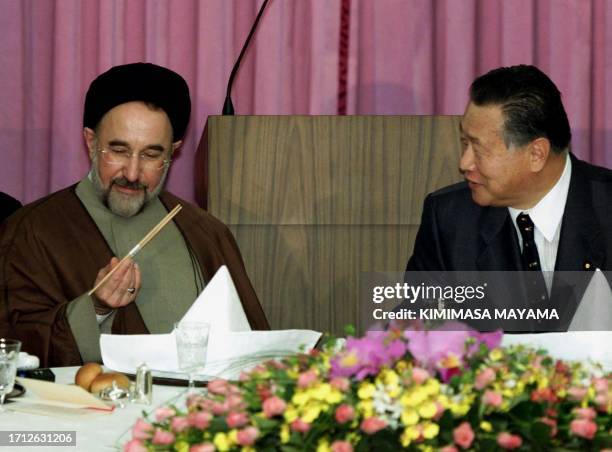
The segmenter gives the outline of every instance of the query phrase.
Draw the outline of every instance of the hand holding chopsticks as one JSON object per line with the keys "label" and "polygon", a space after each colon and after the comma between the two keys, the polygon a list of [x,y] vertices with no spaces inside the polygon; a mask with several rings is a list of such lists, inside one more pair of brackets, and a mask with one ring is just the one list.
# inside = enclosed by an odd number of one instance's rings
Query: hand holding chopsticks
{"label": "hand holding chopsticks", "polygon": [[106,283],[111,276],[121,267],[123,262],[128,258],[132,258],[150,242],[173,217],[181,210],[182,206],[179,203],[175,208],[166,215],[140,242],[135,246],[130,251],[124,258],[107,273],[105,277],[100,280],[88,293],[90,296],[98,290],[102,285]]}

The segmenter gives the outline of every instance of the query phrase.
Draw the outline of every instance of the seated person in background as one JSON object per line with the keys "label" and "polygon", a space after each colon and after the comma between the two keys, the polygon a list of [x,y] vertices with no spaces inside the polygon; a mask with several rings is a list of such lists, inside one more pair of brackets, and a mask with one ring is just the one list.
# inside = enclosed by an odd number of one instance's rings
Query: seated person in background
{"label": "seated person in background", "polygon": [[9,216],[20,207],[21,207],[21,203],[17,200],[6,194],[0,191],[0,224]]}
{"label": "seated person in background", "polygon": [[[439,190],[427,196],[412,256],[407,263],[407,271],[520,271],[546,272],[548,292],[553,271],[612,270],[612,171],[579,160],[569,152],[571,131],[559,90],[545,74],[533,66],[520,65],[495,69],[477,78],[471,85],[469,102],[460,123],[462,151],[459,168],[466,181]],[[578,290],[573,300],[580,301],[581,294]],[[573,312],[567,311],[566,326]]]}
{"label": "seated person in background", "polygon": [[[101,332],[122,334],[169,333],[220,266],[227,264],[252,329],[268,329],[268,323],[247,275],[235,240],[226,226],[206,212],[180,199],[163,189],[173,154],[180,146],[188,123],[191,107],[188,86],[181,76],[165,68],[151,64],[137,63],[114,67],[97,77],[90,85],[84,105],[84,136],[91,161],[91,170],[79,183],[25,206],[0,228],[0,284],[5,287],[0,296],[0,336],[15,337],[23,342],[24,350],[39,357],[43,366],[65,366],[100,360],[99,337]],[[134,259],[127,259],[108,281],[91,296],[86,294],[179,202],[184,208]]]}

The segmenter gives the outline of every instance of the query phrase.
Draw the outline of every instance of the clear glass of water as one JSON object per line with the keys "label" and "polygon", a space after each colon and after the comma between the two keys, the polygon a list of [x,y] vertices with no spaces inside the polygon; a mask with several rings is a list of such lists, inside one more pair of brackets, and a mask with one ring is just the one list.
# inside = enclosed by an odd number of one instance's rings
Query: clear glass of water
{"label": "clear glass of water", "polygon": [[194,375],[200,370],[205,368],[210,326],[207,322],[179,322],[175,324],[175,335],[178,358],[179,368],[188,374],[189,382],[189,391],[194,390]]}
{"label": "clear glass of water", "polygon": [[21,346],[21,342],[13,339],[0,338],[0,412],[5,412],[3,406],[6,395],[10,393],[13,389],[15,381],[17,362]]}

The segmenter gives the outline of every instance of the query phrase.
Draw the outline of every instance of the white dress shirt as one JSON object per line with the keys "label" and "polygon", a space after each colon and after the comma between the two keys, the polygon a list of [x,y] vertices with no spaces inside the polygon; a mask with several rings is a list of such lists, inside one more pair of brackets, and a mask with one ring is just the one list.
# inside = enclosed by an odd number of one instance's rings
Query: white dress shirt
{"label": "white dress shirt", "polygon": [[549,292],[552,282],[552,277],[555,266],[560,236],[561,223],[568,194],[571,176],[571,160],[568,153],[562,175],[549,192],[532,208],[527,210],[521,210],[510,207],[508,209],[517,233],[521,250],[523,246],[522,239],[516,220],[519,214],[523,212],[529,215],[535,226],[534,237],[540,260],[541,266]]}

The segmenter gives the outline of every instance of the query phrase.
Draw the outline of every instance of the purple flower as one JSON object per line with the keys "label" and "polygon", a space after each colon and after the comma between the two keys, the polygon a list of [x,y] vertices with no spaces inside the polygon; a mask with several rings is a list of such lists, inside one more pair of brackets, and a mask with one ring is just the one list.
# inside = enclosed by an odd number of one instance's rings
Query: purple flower
{"label": "purple flower", "polygon": [[354,376],[357,380],[361,380],[369,375],[376,375],[383,366],[391,366],[398,360],[404,356],[406,352],[406,344],[404,340],[394,332],[374,331],[368,331],[364,337],[360,338],[351,337],[347,339],[345,349],[334,357],[331,361],[331,377],[349,377]]}
{"label": "purple flower", "polygon": [[[459,322],[447,322],[435,330],[428,331],[420,330],[406,330],[403,335],[408,341],[408,349],[412,355],[421,365],[430,370],[438,370],[445,381],[457,373],[456,371],[449,372],[449,368],[459,368],[463,363],[464,358],[476,352],[482,342],[489,348],[495,348],[501,342],[502,332],[498,331],[491,333],[480,333]],[[466,340],[474,338],[474,343],[466,347]],[[457,366],[448,366],[448,362],[456,362]]]}

